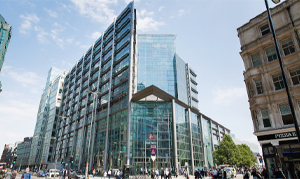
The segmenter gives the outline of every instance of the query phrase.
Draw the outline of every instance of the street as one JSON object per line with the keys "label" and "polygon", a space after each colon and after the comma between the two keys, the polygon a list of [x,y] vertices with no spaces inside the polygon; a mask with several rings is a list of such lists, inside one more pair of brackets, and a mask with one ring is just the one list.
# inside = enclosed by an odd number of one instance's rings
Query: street
{"label": "street", "polygon": [[[49,177],[40,177],[34,176],[32,175],[31,179],[41,179],[48,178],[46,179],[51,178]],[[237,175],[236,179],[243,179],[243,175],[241,174],[237,174]],[[175,179],[187,179],[183,176],[179,176],[176,178],[177,177],[172,177],[173,179],[177,178]],[[17,174],[17,175],[16,179],[20,179],[22,175],[23,174]],[[132,179],[139,178],[137,176],[130,176],[130,179]],[[98,177],[96,176],[93,178],[98,179],[104,179],[104,177]],[[188,179],[195,179],[195,177],[194,176],[190,176],[190,178]],[[51,177],[53,179],[61,179],[58,177]],[[211,179],[211,177],[206,177],[203,179]],[[146,177],[145,179],[150,179],[150,177]],[[251,179],[253,179],[252,175],[250,178]],[[108,179],[108,177],[105,178]],[[113,179],[113,177],[110,178]],[[142,179],[144,179],[143,176]],[[67,179],[67,177],[65,178]],[[160,177],[158,178],[160,179]]]}

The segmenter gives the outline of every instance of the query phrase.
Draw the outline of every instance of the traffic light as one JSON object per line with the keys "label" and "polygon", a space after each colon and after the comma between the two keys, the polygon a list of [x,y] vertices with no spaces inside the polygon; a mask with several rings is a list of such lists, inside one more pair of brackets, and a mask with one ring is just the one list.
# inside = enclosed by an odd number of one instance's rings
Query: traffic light
{"label": "traffic light", "polygon": [[63,164],[64,163],[62,158],[61,164]]}
{"label": "traffic light", "polygon": [[18,157],[14,156],[13,163],[14,165],[16,162],[17,158]]}
{"label": "traffic light", "polygon": [[74,157],[72,155],[70,158],[70,161],[73,165],[74,161]]}

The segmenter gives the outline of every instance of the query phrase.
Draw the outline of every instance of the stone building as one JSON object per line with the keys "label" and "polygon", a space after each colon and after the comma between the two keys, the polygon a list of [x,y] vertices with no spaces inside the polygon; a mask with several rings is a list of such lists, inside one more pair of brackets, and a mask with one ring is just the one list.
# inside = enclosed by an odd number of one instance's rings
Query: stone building
{"label": "stone building", "polygon": [[[241,46],[241,50],[240,54],[243,60],[245,66],[244,79],[246,85],[255,134],[263,150],[263,155],[268,169],[271,175],[271,168],[281,168],[288,177],[295,178],[299,178],[300,164],[300,146],[297,141],[297,138],[285,87],[283,81],[282,75],[275,48],[273,38],[268,21],[267,11],[265,11],[237,29]],[[283,58],[284,67],[287,79],[295,109],[297,119],[299,124],[300,112],[300,51],[300,42],[299,38],[300,34],[300,0],[289,0],[282,3],[271,9],[271,13],[276,33],[280,51]]]}

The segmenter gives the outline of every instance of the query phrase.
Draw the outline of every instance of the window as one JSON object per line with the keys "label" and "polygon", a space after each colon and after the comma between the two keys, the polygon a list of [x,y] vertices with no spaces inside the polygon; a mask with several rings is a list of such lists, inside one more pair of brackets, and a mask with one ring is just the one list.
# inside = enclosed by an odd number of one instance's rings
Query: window
{"label": "window", "polygon": [[277,75],[274,75],[273,77],[273,81],[275,88],[275,90],[279,90],[285,88],[285,86],[283,82],[283,79],[281,74]]}
{"label": "window", "polygon": [[252,114],[253,122],[255,130],[258,130],[259,129],[259,125],[257,117],[256,111],[252,111]]}
{"label": "window", "polygon": [[269,24],[266,24],[260,27],[260,28],[262,36],[267,35],[269,32],[270,34],[270,31]]}
{"label": "window", "polygon": [[272,47],[270,47],[265,50],[266,51],[267,59],[268,57],[268,62],[270,62],[277,59],[277,56],[276,51],[273,45]]}
{"label": "window", "polygon": [[265,128],[267,127],[271,127],[270,119],[269,118],[268,109],[266,108],[264,109],[261,110],[261,111],[263,123]]}
{"label": "window", "polygon": [[255,81],[256,86],[257,94],[263,94],[263,89],[261,79]]}
{"label": "window", "polygon": [[279,105],[281,113],[282,118],[284,125],[293,124],[293,118],[292,116],[290,107],[288,103],[287,104],[283,104]]}
{"label": "window", "polygon": [[252,54],[251,56],[253,67],[254,67],[258,66],[262,64],[261,61],[259,53],[254,53],[256,54]]}
{"label": "window", "polygon": [[293,43],[291,39],[290,38],[282,42],[282,48],[284,52],[285,55],[288,55],[295,52],[294,44]]}
{"label": "window", "polygon": [[295,70],[290,72],[291,77],[294,85],[300,84],[300,68],[299,68]]}
{"label": "window", "polygon": [[249,99],[253,97],[254,96],[254,92],[252,86],[250,82],[247,83],[248,89],[248,95]]}

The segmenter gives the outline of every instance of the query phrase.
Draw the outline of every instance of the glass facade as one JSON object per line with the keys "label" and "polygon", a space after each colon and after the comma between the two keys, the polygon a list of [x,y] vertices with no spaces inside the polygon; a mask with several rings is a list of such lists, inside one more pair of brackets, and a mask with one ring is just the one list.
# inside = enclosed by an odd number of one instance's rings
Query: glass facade
{"label": "glass facade", "polygon": [[54,67],[49,70],[47,80],[45,88],[43,93],[41,99],[37,116],[37,119],[34,134],[33,136],[31,150],[29,160],[29,164],[36,167],[41,164],[46,164],[51,158],[51,153],[53,150],[53,145],[55,134],[56,128],[53,127],[56,125],[56,120],[61,101],[62,89],[63,82],[64,78],[64,71]]}
{"label": "glass facade", "polygon": [[[99,171],[123,168],[123,164],[131,164],[133,173],[138,173],[140,168],[153,168],[150,157],[150,148],[155,146],[157,150],[155,168],[172,168],[172,169],[190,166],[190,170],[204,167],[204,151],[203,132],[205,127],[210,127],[210,118],[207,125],[202,125],[198,104],[196,74],[175,52],[175,35],[135,35],[136,26],[135,12],[132,1],[115,20],[68,73],[64,81],[61,104],[59,111],[59,116],[68,116],[65,120],[57,119],[56,139],[52,155],[52,162],[59,163],[63,161],[69,161],[70,157],[74,156],[74,164],[70,167],[78,171],[84,171],[86,167],[86,162],[89,161],[89,169],[93,168]],[[157,97],[153,94],[143,96],[147,91],[155,86],[159,93]],[[211,167],[213,165],[211,151],[210,152]],[[206,140],[213,144],[211,137]],[[211,130],[207,128],[206,132]]]}
{"label": "glass facade", "polygon": [[211,123],[209,119],[207,119],[203,116],[202,116],[203,134],[204,151],[205,159],[205,166],[209,168],[211,168],[213,165],[213,159],[212,154],[213,148],[211,130]]}
{"label": "glass facade", "polygon": [[188,110],[185,108],[177,104],[175,106],[175,118],[174,122],[176,122],[176,126],[177,144],[177,152],[179,164],[181,166],[185,166],[185,162],[186,164],[187,162],[190,167],[192,165],[191,156],[190,134],[189,121]]}
{"label": "glass facade", "polygon": [[4,58],[8,47],[9,41],[10,43],[11,33],[11,29],[12,29],[11,25],[7,24],[7,23],[4,18],[3,18],[0,13],[0,73],[4,62]]}
{"label": "glass facade", "polygon": [[[133,1],[124,9],[116,19],[103,33],[89,49],[74,67],[69,72],[66,76],[63,89],[62,103],[59,111],[60,116],[69,116],[68,120],[59,120],[57,125],[58,137],[55,146],[55,153],[52,158],[53,162],[67,160],[72,156],[74,157],[74,169],[82,171],[85,169],[86,161],[97,170],[110,167],[113,168],[121,168],[124,163],[124,157],[127,151],[127,130],[128,112],[129,95],[137,89],[132,84],[135,77],[134,73],[135,59],[135,18],[133,5]],[[95,94],[91,94],[87,92],[92,90]]]}
{"label": "glass facade", "polygon": [[151,146],[156,146],[156,168],[172,168],[174,165],[174,152],[172,134],[172,103],[170,102],[140,101],[142,102],[138,102],[132,103],[132,107],[131,138],[131,149],[130,154],[134,172],[138,173],[140,168],[151,168],[150,153]]}
{"label": "glass facade", "polygon": [[176,72],[175,67],[175,57],[174,59],[175,51],[175,35],[154,35],[150,34],[148,35],[138,35],[138,91],[139,91],[149,86],[154,85],[165,91],[171,95],[175,97],[175,86],[176,82],[175,73]]}
{"label": "glass facade", "polygon": [[20,169],[24,168],[23,169],[27,167],[28,165],[28,161],[30,154],[32,140],[33,139],[28,137],[23,139],[25,140],[17,145],[17,150],[16,155],[17,153],[17,160],[15,166],[20,168]]}

